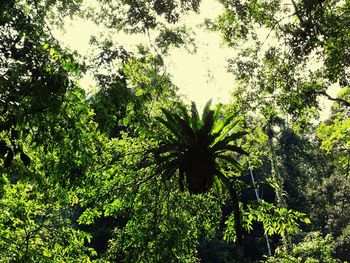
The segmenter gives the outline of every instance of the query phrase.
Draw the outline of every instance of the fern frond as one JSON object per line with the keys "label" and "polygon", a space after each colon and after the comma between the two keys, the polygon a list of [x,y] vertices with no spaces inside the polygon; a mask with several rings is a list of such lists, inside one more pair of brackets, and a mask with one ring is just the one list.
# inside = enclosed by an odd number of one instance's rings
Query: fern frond
{"label": "fern frond", "polygon": [[202,116],[202,121],[204,121],[207,117],[207,115],[210,111],[211,104],[212,100],[210,99],[206,104],[203,109]]}
{"label": "fern frond", "polygon": [[235,133],[234,133],[228,136],[222,140],[215,140],[213,144],[211,146],[214,152],[215,152],[231,142],[238,139],[243,137],[245,135],[249,133],[246,131],[240,131]]}
{"label": "fern frond", "polygon": [[218,124],[214,127],[213,132],[214,133],[221,133],[221,132],[231,121],[237,117],[237,113],[231,113],[222,120],[218,121]]}
{"label": "fern frond", "polygon": [[219,158],[224,160],[228,162],[228,163],[233,165],[237,170],[242,171],[243,169],[240,163],[232,157],[228,155],[220,154],[222,155],[218,155]]}
{"label": "fern frond", "polygon": [[196,105],[192,100],[191,105],[191,125],[194,131],[197,131],[198,130],[200,126],[200,121],[199,116]]}
{"label": "fern frond", "polygon": [[219,153],[226,151],[236,152],[237,153],[245,155],[249,155],[249,153],[247,152],[242,148],[238,146],[232,145],[227,145],[223,146],[223,147],[216,150]]}

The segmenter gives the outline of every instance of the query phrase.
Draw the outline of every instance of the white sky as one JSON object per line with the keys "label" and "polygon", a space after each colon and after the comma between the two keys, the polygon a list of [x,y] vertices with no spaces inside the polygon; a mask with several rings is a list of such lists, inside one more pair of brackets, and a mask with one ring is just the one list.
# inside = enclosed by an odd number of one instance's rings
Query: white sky
{"label": "white sky", "polygon": [[[223,10],[221,4],[214,0],[203,0],[201,4],[201,9],[199,14],[191,13],[180,20],[187,26],[192,28],[195,34],[195,39],[197,47],[197,52],[193,54],[188,53],[184,48],[170,48],[169,56],[164,59],[165,61],[167,72],[171,75],[173,83],[179,88],[180,95],[183,95],[186,101],[195,101],[200,110],[209,99],[213,99],[214,103],[220,102],[225,103],[230,101],[230,94],[235,86],[233,74],[226,72],[227,64],[227,59],[235,56],[236,51],[232,48],[223,45],[220,34],[206,30],[198,25],[203,23],[205,18],[216,18]],[[77,50],[81,55],[85,55],[92,51],[89,42],[91,36],[104,31],[103,27],[98,26],[92,22],[77,18],[73,21],[67,21],[66,32],[53,31],[54,35],[68,46],[71,50]],[[139,43],[149,46],[149,39],[144,35],[128,35],[120,32],[116,37],[119,44],[125,46],[129,51]],[[94,83],[92,76],[87,76],[80,81],[83,88],[88,91],[95,90]],[[324,117],[328,114],[331,103],[329,100],[321,99],[321,104],[325,110],[321,113]],[[337,91],[334,87],[328,90],[331,96],[336,96]],[[94,3],[95,0],[84,0],[89,3]]]}
{"label": "white sky", "polygon": [[[184,96],[185,100],[191,101],[195,101],[200,110],[210,98],[215,103],[220,102],[225,103],[229,101],[230,95],[230,91],[234,86],[234,79],[232,74],[226,72],[226,60],[233,56],[234,49],[226,47],[221,44],[221,38],[219,34],[206,30],[198,25],[204,22],[204,18],[214,18],[222,12],[222,6],[214,0],[204,0],[201,4],[201,9],[199,15],[192,13],[182,19],[183,23],[190,27],[194,30],[197,47],[197,51],[194,55],[189,53],[183,48],[171,48],[168,57],[165,58],[167,72],[171,75],[173,83],[179,88],[179,93]],[[84,20],[76,17],[73,21],[67,20],[66,32],[53,31],[54,35],[72,50],[77,50],[79,54],[84,55],[89,53],[91,48],[89,44],[90,37],[98,32],[103,31],[103,28],[96,25],[93,22]],[[149,41],[147,37],[143,35],[128,35],[121,32],[118,36],[118,41],[121,45],[125,45],[128,51],[139,42],[149,46]],[[87,76],[79,82],[87,90],[94,89],[92,77]]]}
{"label": "white sky", "polygon": [[168,60],[168,71],[173,77],[173,81],[180,89],[180,93],[186,96],[188,100],[194,100],[200,108],[211,98],[215,104],[217,102],[227,103],[230,99],[230,93],[234,87],[234,76],[226,71],[227,65],[226,61],[234,56],[235,50],[222,45],[222,40],[220,34],[206,30],[198,25],[203,23],[205,18],[215,19],[222,11],[223,9],[220,3],[213,0],[204,0],[201,5],[200,15],[191,14],[183,19],[183,23],[193,28],[195,32],[195,37],[197,44],[197,52],[194,54],[189,54],[183,49],[172,49]]}

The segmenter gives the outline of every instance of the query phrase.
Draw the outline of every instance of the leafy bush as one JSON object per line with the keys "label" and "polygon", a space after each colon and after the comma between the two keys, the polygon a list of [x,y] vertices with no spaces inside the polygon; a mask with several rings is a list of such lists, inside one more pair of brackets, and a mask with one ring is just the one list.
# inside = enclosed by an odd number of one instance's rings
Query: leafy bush
{"label": "leafy bush", "polygon": [[280,249],[276,249],[276,254],[272,257],[268,258],[266,262],[273,263],[289,263],[293,262],[298,263],[336,263],[340,261],[332,257],[332,253],[334,248],[334,240],[331,235],[327,235],[324,237],[318,232],[309,232],[306,236],[302,242],[294,246],[289,253]]}
{"label": "leafy bush", "polygon": [[335,244],[335,256],[340,259],[343,260],[350,260],[350,224],[345,228],[344,228],[341,235],[336,239]]}

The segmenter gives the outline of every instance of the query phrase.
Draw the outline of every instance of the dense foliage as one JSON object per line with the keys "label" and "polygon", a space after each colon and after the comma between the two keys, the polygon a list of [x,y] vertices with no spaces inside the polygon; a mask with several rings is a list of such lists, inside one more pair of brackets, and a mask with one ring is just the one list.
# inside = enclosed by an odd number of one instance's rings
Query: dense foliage
{"label": "dense foliage", "polygon": [[[224,11],[217,19],[202,23],[223,36],[225,43],[240,51],[228,63],[228,69],[236,77],[236,86],[232,87],[232,103],[212,106],[209,102],[200,116],[194,103],[190,106],[184,103],[166,70],[167,53],[171,48],[182,47],[193,40],[192,31],[181,24],[181,16],[200,11],[200,0],[163,1],[98,0],[91,6],[84,0],[8,0],[0,3],[0,262],[342,262],[350,260],[350,155],[349,16],[350,4],[346,1],[221,0]],[[87,57],[68,49],[54,37],[51,30],[64,27],[65,18],[77,16],[105,26],[112,33],[124,32],[142,34],[150,41],[150,47],[138,45],[136,51],[118,44],[109,36],[91,38],[91,45],[98,51]],[[89,94],[80,86],[80,80],[88,72],[96,82],[96,92]],[[321,121],[320,97],[333,101],[332,112]],[[330,88],[338,88],[338,96],[330,96]]]}

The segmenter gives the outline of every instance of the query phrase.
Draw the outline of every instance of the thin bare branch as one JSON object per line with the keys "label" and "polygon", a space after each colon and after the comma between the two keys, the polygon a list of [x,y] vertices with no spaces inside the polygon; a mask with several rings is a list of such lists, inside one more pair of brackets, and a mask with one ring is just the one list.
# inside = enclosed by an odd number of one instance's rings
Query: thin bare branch
{"label": "thin bare branch", "polygon": [[344,99],[340,98],[335,98],[331,96],[325,91],[319,91],[315,93],[321,95],[322,95],[328,98],[329,100],[344,104],[345,106],[350,107],[350,102]]}

